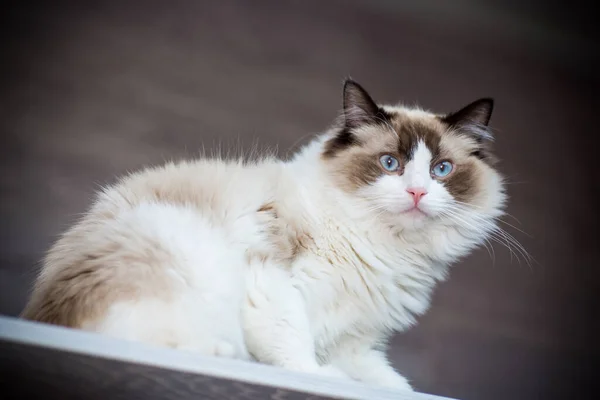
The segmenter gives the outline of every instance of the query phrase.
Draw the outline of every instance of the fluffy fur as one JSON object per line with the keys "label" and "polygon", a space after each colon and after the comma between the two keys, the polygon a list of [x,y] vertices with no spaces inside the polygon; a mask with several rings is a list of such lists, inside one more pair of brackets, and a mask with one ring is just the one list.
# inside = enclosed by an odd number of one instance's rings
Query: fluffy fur
{"label": "fluffy fur", "polygon": [[[410,384],[388,364],[384,346],[393,332],[407,329],[428,307],[435,284],[446,277],[449,265],[482,243],[494,231],[505,200],[501,177],[492,165],[488,147],[491,136],[487,127],[492,109],[492,100],[481,99],[455,113],[439,115],[420,110],[377,105],[360,85],[348,79],[344,87],[344,109],[341,120],[286,162],[272,158],[251,162],[208,159],[166,165],[132,174],[102,191],[88,213],[59,239],[47,256],[23,316],[29,319],[99,332],[120,338],[214,355],[255,360],[299,371],[356,379],[369,383],[410,390]],[[440,178],[431,173],[436,164],[447,159],[455,167],[447,177]],[[399,161],[398,171],[385,171],[379,158],[389,154]],[[408,190],[416,187],[427,190],[417,209]]]}

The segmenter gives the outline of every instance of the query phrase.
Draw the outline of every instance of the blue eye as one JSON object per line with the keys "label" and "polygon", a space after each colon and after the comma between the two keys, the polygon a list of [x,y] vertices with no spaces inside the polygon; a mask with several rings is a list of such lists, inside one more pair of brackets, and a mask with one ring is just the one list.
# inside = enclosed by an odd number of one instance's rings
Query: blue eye
{"label": "blue eye", "polygon": [[380,162],[382,166],[386,171],[393,172],[397,171],[399,168],[399,161],[395,158],[389,155],[384,155],[380,157]]}
{"label": "blue eye", "polygon": [[431,173],[437,177],[444,177],[448,175],[452,172],[453,168],[453,166],[451,162],[447,161],[443,161],[434,166]]}

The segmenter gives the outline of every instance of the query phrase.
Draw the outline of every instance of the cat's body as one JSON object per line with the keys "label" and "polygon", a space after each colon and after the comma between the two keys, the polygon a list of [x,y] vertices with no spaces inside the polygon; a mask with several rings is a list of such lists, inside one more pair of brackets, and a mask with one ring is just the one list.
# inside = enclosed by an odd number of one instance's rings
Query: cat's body
{"label": "cat's body", "polygon": [[[24,316],[31,319],[100,332],[117,337],[216,355],[256,360],[295,370],[335,376],[347,376],[370,383],[408,389],[407,381],[389,366],[383,348],[392,333],[409,327],[427,308],[435,283],[445,278],[449,264],[479,245],[493,231],[504,202],[502,179],[483,155],[491,104],[483,100],[444,118],[422,111],[376,106],[360,86],[350,81],[345,86],[343,123],[308,144],[289,162],[269,158],[249,163],[212,159],[168,165],[134,174],[105,190],[85,217],[61,238],[48,254]],[[440,160],[454,160],[450,178],[436,176]]]}

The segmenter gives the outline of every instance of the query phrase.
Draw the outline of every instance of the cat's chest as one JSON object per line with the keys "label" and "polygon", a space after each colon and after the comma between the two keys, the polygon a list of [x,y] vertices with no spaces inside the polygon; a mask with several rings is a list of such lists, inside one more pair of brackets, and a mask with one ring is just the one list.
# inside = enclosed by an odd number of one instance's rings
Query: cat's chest
{"label": "cat's chest", "polygon": [[315,237],[313,247],[308,247],[294,263],[294,274],[306,298],[310,321],[317,347],[327,347],[341,336],[349,334],[358,335],[403,329],[414,323],[414,316],[423,312],[428,307],[431,290],[436,281],[421,264],[426,260],[413,257],[389,246],[384,246],[348,233],[343,236],[342,235]]}

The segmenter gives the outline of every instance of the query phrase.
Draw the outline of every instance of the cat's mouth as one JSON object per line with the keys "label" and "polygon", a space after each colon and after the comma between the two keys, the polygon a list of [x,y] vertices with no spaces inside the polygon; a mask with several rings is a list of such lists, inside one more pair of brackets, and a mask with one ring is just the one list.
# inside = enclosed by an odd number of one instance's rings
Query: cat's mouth
{"label": "cat's mouth", "polygon": [[401,212],[401,214],[409,216],[416,216],[414,217],[421,216],[427,216],[428,214],[417,206],[413,206],[413,207]]}

